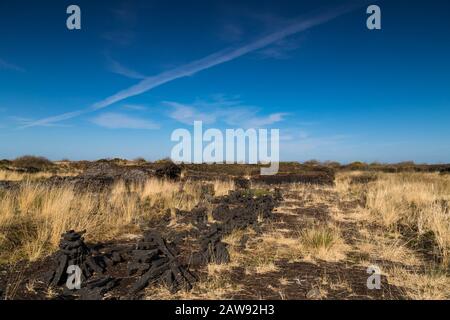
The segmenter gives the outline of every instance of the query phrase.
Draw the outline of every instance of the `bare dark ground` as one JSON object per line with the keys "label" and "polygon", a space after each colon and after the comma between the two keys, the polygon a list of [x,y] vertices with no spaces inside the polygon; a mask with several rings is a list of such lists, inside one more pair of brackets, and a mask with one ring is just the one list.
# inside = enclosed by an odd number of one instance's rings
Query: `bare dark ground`
{"label": "bare dark ground", "polygon": [[[349,252],[349,257],[344,261],[336,262],[317,261],[313,262],[290,262],[284,259],[274,263],[278,271],[261,274],[247,274],[243,268],[235,268],[230,271],[232,280],[243,286],[240,292],[227,296],[231,299],[287,299],[291,300],[326,299],[405,299],[402,288],[390,284],[385,276],[381,276],[381,290],[368,290],[367,281],[368,276],[366,268],[356,265],[352,258],[352,252]],[[294,235],[311,223],[321,223],[331,219],[328,205],[339,202],[339,206],[349,209],[357,206],[358,202],[341,202],[337,195],[329,191],[319,190],[313,191],[322,194],[323,199],[329,199],[330,203],[312,204],[308,200],[296,193],[284,188],[283,195],[285,199],[281,204],[281,208],[276,210],[277,214],[270,224],[271,229],[283,229],[286,235]],[[351,223],[341,225],[345,242],[352,245],[358,237],[358,227]],[[380,261],[380,265],[388,263],[385,261]]]}
{"label": "bare dark ground", "polygon": [[[382,276],[381,286],[382,290],[369,290],[366,285],[368,275],[365,268],[346,265],[345,263],[338,263],[320,262],[316,264],[304,262],[290,263],[287,261],[279,261],[276,265],[280,271],[256,275],[250,277],[242,270],[233,270],[233,277],[240,283],[244,285],[243,292],[229,297],[233,299],[273,299],[292,299],[297,300],[320,299],[401,299],[402,297],[400,289],[389,284],[386,278]],[[281,283],[280,279],[288,279]]]}

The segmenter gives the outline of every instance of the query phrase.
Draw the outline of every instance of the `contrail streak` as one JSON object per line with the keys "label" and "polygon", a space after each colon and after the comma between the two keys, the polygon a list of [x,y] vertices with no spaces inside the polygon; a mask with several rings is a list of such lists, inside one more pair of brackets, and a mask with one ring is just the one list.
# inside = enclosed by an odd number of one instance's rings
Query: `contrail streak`
{"label": "contrail streak", "polygon": [[105,108],[113,104],[133,96],[139,95],[161,85],[177,79],[193,75],[199,72],[224,63],[238,58],[249,53],[263,48],[287,37],[325,23],[353,10],[356,6],[346,6],[331,10],[309,18],[261,38],[238,48],[228,48],[187,64],[168,71],[163,72],[155,76],[149,77],[144,79],[138,83],[107,98],[94,104],[87,108],[59,115],[38,120],[23,126],[22,128],[38,126],[70,119],[78,116]]}

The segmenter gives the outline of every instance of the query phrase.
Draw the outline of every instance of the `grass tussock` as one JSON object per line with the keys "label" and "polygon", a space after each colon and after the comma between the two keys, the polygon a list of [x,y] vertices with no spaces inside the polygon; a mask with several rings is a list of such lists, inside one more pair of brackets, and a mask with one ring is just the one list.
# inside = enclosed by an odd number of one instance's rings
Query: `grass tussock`
{"label": "grass tussock", "polygon": [[347,248],[340,234],[339,230],[336,226],[320,225],[318,226],[313,226],[300,232],[300,240],[304,252],[313,258],[328,261],[338,261],[343,259]]}
{"label": "grass tussock", "polygon": [[235,185],[233,180],[224,181],[222,180],[216,180],[214,183],[214,188],[215,196],[223,196],[227,195],[230,190],[234,190],[235,189]]}
{"label": "grass tussock", "polygon": [[397,174],[381,174],[379,180],[367,186],[366,197],[366,205],[364,209],[368,212],[372,221],[388,230],[400,233],[407,238],[411,245],[426,253],[433,253],[439,261],[448,266],[450,261],[450,177],[431,173],[401,173]]}
{"label": "grass tussock", "polygon": [[422,272],[412,271],[400,267],[396,267],[388,270],[388,273],[390,282],[403,288],[403,292],[407,298],[414,300],[446,300],[450,299],[450,278],[448,277],[448,273],[441,269],[431,268],[426,268]]}

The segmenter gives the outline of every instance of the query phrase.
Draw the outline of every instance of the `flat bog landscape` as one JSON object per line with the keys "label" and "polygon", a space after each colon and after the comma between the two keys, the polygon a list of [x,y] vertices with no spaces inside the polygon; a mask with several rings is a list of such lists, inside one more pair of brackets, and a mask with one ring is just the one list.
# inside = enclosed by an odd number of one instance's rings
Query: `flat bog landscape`
{"label": "flat bog landscape", "polygon": [[[343,315],[392,314],[385,307],[402,306],[402,316],[419,308],[428,312],[450,300],[450,13],[450,1],[366,0],[77,0],[0,0],[0,311],[10,307],[16,317],[31,304],[58,318],[96,316],[86,309],[92,305],[102,319],[109,319],[108,313],[127,319],[142,307],[144,317],[160,319],[285,319],[304,316],[310,309],[315,317],[349,306]],[[424,300],[440,301],[434,305],[415,302]],[[362,313],[352,308],[362,304]]]}
{"label": "flat bog landscape", "polygon": [[[280,174],[264,181],[258,174],[258,166],[232,165],[176,165],[170,162],[148,163],[116,159],[93,162],[48,162],[45,171],[14,167],[19,161],[3,162],[1,171],[0,290],[4,299],[308,299],[448,299],[450,291],[449,263],[450,259],[450,177],[447,166],[415,166],[410,164],[366,166],[360,163],[344,166],[317,164],[280,163]],[[65,286],[70,275],[66,272],[69,265],[79,265],[84,284],[80,290],[70,290]],[[380,272],[379,289],[368,286],[369,278],[375,271]]]}

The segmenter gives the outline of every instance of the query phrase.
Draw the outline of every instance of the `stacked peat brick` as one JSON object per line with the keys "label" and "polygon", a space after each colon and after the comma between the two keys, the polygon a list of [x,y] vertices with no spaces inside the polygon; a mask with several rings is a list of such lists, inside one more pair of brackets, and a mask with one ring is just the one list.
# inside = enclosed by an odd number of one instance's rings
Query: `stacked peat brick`
{"label": "stacked peat brick", "polygon": [[242,229],[252,225],[256,227],[259,219],[269,218],[277,202],[281,200],[281,193],[277,189],[274,197],[267,195],[259,197],[254,197],[244,190],[231,192],[228,196],[222,197],[216,200],[218,206],[213,210],[212,215],[216,223],[211,226],[207,226],[202,235],[200,240],[199,251],[193,254],[191,258],[190,264],[194,266],[210,263],[222,264],[230,262],[230,257],[226,244],[221,241],[223,237],[229,234],[235,230]]}
{"label": "stacked peat brick", "polygon": [[190,264],[194,266],[200,266],[208,263],[223,264],[230,262],[230,257],[229,253],[227,249],[227,245],[221,241],[223,235],[222,230],[219,225],[213,225],[207,232],[200,241],[200,250],[194,254],[191,258]]}
{"label": "stacked peat brick", "polygon": [[180,264],[176,256],[176,249],[167,244],[160,234],[155,232],[148,232],[144,234],[144,239],[139,241],[135,249],[131,253],[132,259],[128,265],[128,271],[130,275],[137,273],[141,276],[131,289],[131,294],[135,294],[143,289],[152,283],[161,282],[165,284],[173,293],[183,288],[189,291],[196,279],[185,267]]}
{"label": "stacked peat brick", "polygon": [[94,258],[91,253],[91,252],[84,242],[84,238],[82,236],[85,232],[85,231],[77,233],[73,230],[71,230],[62,235],[59,247],[60,248],[56,255],[57,266],[54,271],[52,271],[48,279],[49,284],[53,286],[58,286],[66,283],[68,274],[67,275],[68,266],[75,266],[80,268],[82,272],[81,276],[81,280],[84,281],[90,278],[95,272],[102,273],[104,269]]}

